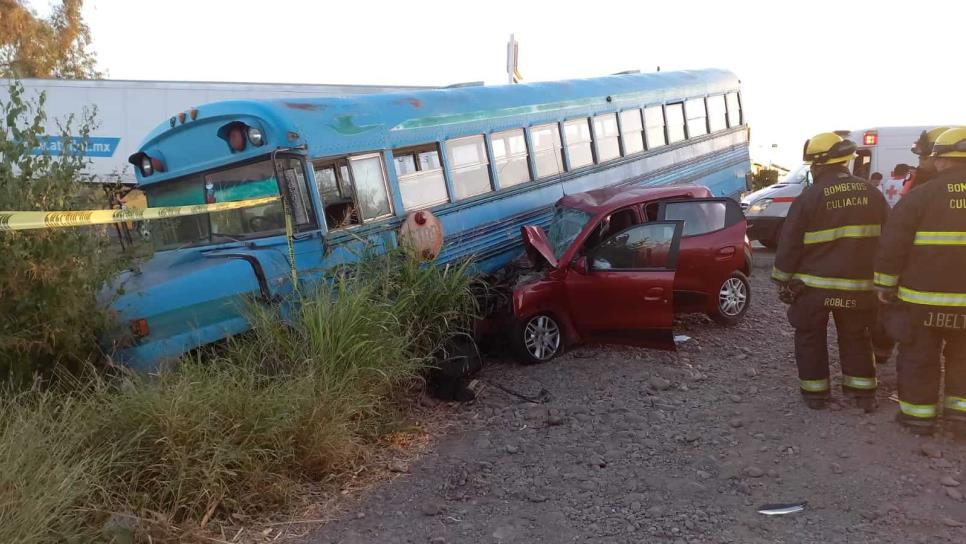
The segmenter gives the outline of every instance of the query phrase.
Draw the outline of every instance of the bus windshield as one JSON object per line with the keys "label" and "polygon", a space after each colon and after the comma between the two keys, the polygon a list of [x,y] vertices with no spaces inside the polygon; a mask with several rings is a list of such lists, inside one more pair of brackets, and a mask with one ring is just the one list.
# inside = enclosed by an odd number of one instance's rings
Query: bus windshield
{"label": "bus windshield", "polygon": [[[258,206],[191,216],[163,219],[152,224],[151,235],[156,249],[162,250],[278,235],[286,229],[281,200]],[[267,159],[238,166],[234,166],[144,187],[149,207],[179,206],[236,201],[279,195],[279,187],[271,160]],[[278,170],[284,173],[292,198],[294,222],[298,226],[311,224],[310,206],[305,186],[304,168],[299,160],[292,158],[279,158]]]}
{"label": "bus windshield", "polygon": [[561,258],[563,254],[576,238],[589,220],[591,216],[585,212],[576,209],[557,206],[554,211],[554,214],[548,229],[548,239],[553,249],[554,255],[557,259]]}

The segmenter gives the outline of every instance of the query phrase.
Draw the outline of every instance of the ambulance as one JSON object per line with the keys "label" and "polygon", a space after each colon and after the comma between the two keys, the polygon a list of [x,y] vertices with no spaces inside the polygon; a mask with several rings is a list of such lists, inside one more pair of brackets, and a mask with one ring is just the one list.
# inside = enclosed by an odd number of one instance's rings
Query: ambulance
{"label": "ambulance", "polygon": [[[882,127],[848,131],[834,131],[839,135],[856,143],[858,147],[855,159],[848,164],[850,172],[863,179],[871,180],[877,173],[881,175],[880,189],[892,206],[898,201],[902,183],[911,172],[907,167],[917,165],[918,157],[910,150],[922,131],[934,128],[930,126],[911,126],[907,127]],[[809,165],[801,164],[792,170],[776,184],[745,195],[740,202],[748,221],[748,237],[769,248],[776,248],[783,224],[791,204],[812,181]]]}

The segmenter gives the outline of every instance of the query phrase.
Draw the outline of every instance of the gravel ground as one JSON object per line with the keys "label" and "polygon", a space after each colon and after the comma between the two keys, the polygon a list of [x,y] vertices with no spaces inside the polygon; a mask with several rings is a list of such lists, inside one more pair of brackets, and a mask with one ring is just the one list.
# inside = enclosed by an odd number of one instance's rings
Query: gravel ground
{"label": "gravel ground", "polygon": [[[893,421],[897,404],[887,398],[895,392],[894,363],[880,369],[880,410],[870,415],[843,404],[821,412],[808,411],[799,399],[792,350],[792,333],[768,276],[773,254],[759,249],[753,279],[753,305],[742,325],[725,329],[699,316],[683,318],[675,332],[693,337],[676,353],[594,346],[578,348],[550,364],[528,367],[493,361],[479,378],[486,386],[477,401],[455,408],[456,425],[399,477],[378,486],[342,511],[342,517],[305,538],[305,543],[562,543],[566,542],[773,543],[937,543],[966,541],[966,486],[962,486],[966,445],[945,438],[925,439],[908,434]],[[771,517],[755,513],[761,504],[809,501],[803,512]],[[529,403],[498,388],[498,384],[529,396],[549,391],[548,403]]]}

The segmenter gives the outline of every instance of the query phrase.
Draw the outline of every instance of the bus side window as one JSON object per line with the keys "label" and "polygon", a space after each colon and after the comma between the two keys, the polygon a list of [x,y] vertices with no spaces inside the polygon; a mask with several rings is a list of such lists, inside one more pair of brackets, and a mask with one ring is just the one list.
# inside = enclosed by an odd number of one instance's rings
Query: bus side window
{"label": "bus side window", "polygon": [[344,158],[330,162],[313,164],[314,172],[320,195],[323,204],[326,223],[329,230],[336,230],[360,224],[360,219],[354,201],[351,176],[347,162]]}

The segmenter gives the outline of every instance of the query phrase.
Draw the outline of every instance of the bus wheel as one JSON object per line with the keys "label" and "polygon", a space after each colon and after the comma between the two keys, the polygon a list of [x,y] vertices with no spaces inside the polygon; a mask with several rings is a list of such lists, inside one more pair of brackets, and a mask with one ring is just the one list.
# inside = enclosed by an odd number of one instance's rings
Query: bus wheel
{"label": "bus wheel", "polygon": [[549,361],[558,355],[563,351],[564,339],[561,327],[550,314],[538,314],[521,321],[516,328],[514,341],[515,349],[518,358],[522,364],[536,364]]}

